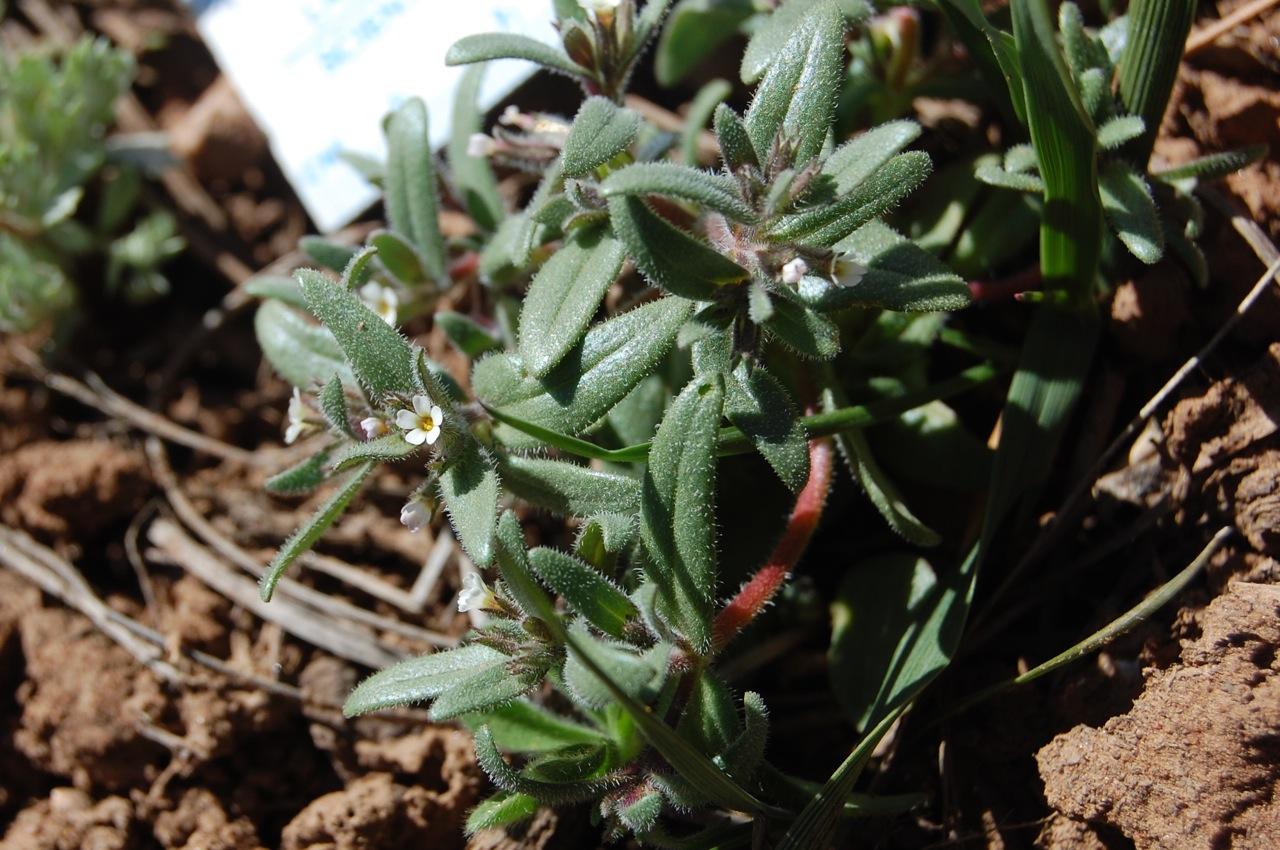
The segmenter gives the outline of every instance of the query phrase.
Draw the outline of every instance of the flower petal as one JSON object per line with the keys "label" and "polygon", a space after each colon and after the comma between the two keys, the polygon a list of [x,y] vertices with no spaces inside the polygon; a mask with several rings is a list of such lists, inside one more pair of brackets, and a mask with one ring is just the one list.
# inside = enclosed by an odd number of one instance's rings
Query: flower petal
{"label": "flower petal", "polygon": [[412,402],[414,410],[419,416],[425,416],[429,414],[431,409],[431,399],[425,394],[414,395]]}
{"label": "flower petal", "polygon": [[404,436],[405,441],[412,445],[419,446],[428,440],[429,434],[418,427],[408,431]]}
{"label": "flower petal", "polygon": [[430,445],[434,444],[439,438],[441,431],[439,424],[435,424],[429,431],[425,432],[425,439],[427,444]]}

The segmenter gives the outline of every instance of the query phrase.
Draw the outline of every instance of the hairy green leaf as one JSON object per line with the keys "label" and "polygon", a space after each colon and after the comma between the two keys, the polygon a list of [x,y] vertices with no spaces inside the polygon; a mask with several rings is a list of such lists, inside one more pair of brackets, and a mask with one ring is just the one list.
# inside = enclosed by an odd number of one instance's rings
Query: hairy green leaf
{"label": "hairy green leaf", "polygon": [[469,813],[465,827],[465,833],[469,836],[486,829],[500,828],[518,823],[532,818],[539,806],[538,800],[528,795],[503,791],[498,791],[478,805]]}
{"label": "hairy green leaf", "polygon": [[486,231],[494,231],[504,216],[504,208],[496,178],[487,157],[470,154],[469,149],[471,137],[482,130],[484,117],[478,102],[486,65],[477,65],[465,71],[458,85],[454,99],[450,135],[447,152],[453,185],[463,205],[480,228]]}
{"label": "hairy green leaf", "polygon": [[565,600],[569,608],[580,615],[602,632],[616,638],[623,638],[626,622],[637,617],[639,612],[629,599],[613,583],[573,556],[553,549],[539,547],[529,551],[529,560],[533,569],[543,581]]}
{"label": "hairy green leaf", "polygon": [[823,164],[822,173],[834,179],[836,195],[843,195],[851,191],[919,137],[922,128],[915,121],[904,119],[885,123],[869,130],[836,148]]}
{"label": "hairy green leaf", "polygon": [[522,670],[514,673],[508,664],[503,663],[485,667],[452,684],[436,697],[429,711],[430,720],[438,722],[455,718],[466,714],[488,710],[502,706],[526,694],[542,683],[545,670]]}
{"label": "hairy green leaf", "polygon": [[479,670],[494,667],[505,668],[510,658],[495,650],[480,644],[471,644],[460,648],[437,652],[403,661],[376,673],[362,681],[348,697],[342,711],[347,718],[382,709],[413,704],[437,697],[447,689],[472,676]]}
{"label": "hairy green leaf", "polygon": [[687,165],[694,166],[698,164],[698,141],[717,108],[732,92],[732,87],[726,80],[716,78],[708,82],[700,89],[691,102],[685,116],[685,122],[681,134],[681,149],[683,162]]}
{"label": "hairy green leaf", "polygon": [[[818,0],[784,0],[754,31],[742,59],[740,73],[742,81],[749,84],[758,81],[784,49],[795,31]],[[845,1],[839,5],[851,24],[859,23],[871,14],[871,7],[862,0]]]}
{"label": "hairy green leaf", "polygon": [[583,744],[598,745],[607,740],[600,731],[566,719],[526,700],[517,700],[493,711],[465,718],[466,724],[474,730],[482,725],[488,727],[497,747],[506,752],[523,753],[544,753],[570,746]]}
{"label": "hairy green leaf", "polygon": [[1186,179],[1213,180],[1233,173],[1266,156],[1268,149],[1267,145],[1259,144],[1235,150],[1207,155],[1179,166],[1153,172],[1153,177],[1166,182],[1172,182]]}
{"label": "hairy green leaf", "polygon": [[1122,115],[1111,119],[1098,127],[1097,138],[1098,144],[1102,149],[1109,150],[1117,149],[1126,143],[1141,136],[1145,130],[1145,124],[1139,116]]}
{"label": "hairy green leaf", "polygon": [[654,73],[660,85],[670,87],[677,84],[718,47],[737,33],[739,26],[756,12],[752,0],[680,0],[672,11],[659,40],[654,58]]}
{"label": "hairy green leaf", "polygon": [[992,163],[981,163],[975,171],[975,178],[982,182],[995,187],[1030,193],[1039,194],[1044,192],[1044,182],[1038,175],[1025,171],[1010,171],[1000,165]]}
{"label": "hairy green leaf", "polygon": [[319,396],[321,410],[330,428],[339,434],[350,438],[354,437],[348,413],[345,389],[340,376],[335,374],[324,387]]}
{"label": "hairy green leaf", "polygon": [[755,364],[754,368],[744,361],[726,377],[724,412],[727,418],[749,438],[789,489],[797,493],[804,487],[809,477],[809,460],[808,445],[804,430],[797,420],[794,404],[781,383],[768,372],[762,364]]}
{"label": "hairy green leaf", "polygon": [[410,98],[389,116],[386,126],[388,155],[385,203],[391,228],[409,239],[421,257],[428,275],[435,281],[444,281],[446,277],[444,240],[439,227],[437,185],[425,103],[419,98]]}
{"label": "hairy green leaf", "polygon": [[573,76],[581,74],[582,70],[559,49],[526,36],[508,33],[490,33],[464,37],[452,45],[446,54],[445,63],[450,66],[469,64],[507,58],[521,59],[533,62],[549,69]]}
{"label": "hairy green leaf", "polygon": [[584,101],[573,121],[564,144],[562,161],[565,175],[569,177],[584,177],[628,148],[635,139],[641,125],[641,119],[635,112],[618,106],[606,97],[593,96]]}
{"label": "hairy green leaf", "polygon": [[451,524],[463,548],[471,559],[479,566],[489,566],[494,556],[493,540],[497,524],[497,504],[500,493],[499,479],[493,463],[475,439],[467,435],[459,444],[450,448],[447,467],[439,479],[440,494],[450,518]]}
{"label": "hairy green leaf", "polygon": [[789,36],[764,75],[745,118],[745,126],[757,155],[762,161],[766,158],[779,134],[794,141],[797,163],[803,163],[820,153],[829,131],[844,65],[844,21],[837,7],[828,0],[820,0],[808,10]]}
{"label": "hairy green leaf", "polygon": [[278,374],[291,384],[306,391],[322,384],[336,373],[354,386],[355,378],[343,357],[342,350],[330,332],[314,324],[282,302],[274,299],[268,299],[261,304],[255,315],[255,335],[264,355]]}
{"label": "hairy green leaf", "polygon": [[310,549],[320,537],[346,509],[374,467],[371,462],[354,470],[314,515],[283,544],[263,575],[260,584],[260,595],[263,601],[270,601],[276,586],[286,571],[297,558]]}
{"label": "hairy green leaf", "polygon": [[474,358],[502,347],[501,341],[491,332],[469,317],[453,311],[441,310],[435,313],[433,318],[436,325],[442,328],[453,344],[467,356]]}
{"label": "hairy green leaf", "polygon": [[504,485],[513,495],[531,504],[563,516],[586,517],[603,513],[634,514],[639,505],[640,485],[635,479],[618,473],[599,470],[560,460],[510,455],[499,462]]}
{"label": "hairy green leaf", "polygon": [[795,295],[785,290],[776,292],[773,301],[774,311],[772,317],[763,326],[788,348],[803,356],[825,360],[834,357],[840,350],[839,331],[835,324],[806,305]]}
{"label": "hairy green leaf", "polygon": [[[858,282],[848,286],[833,284],[818,302],[808,301],[821,309],[829,307],[856,305],[908,312],[954,311],[966,307],[973,297],[966,282],[935,257],[878,220],[873,220],[837,244],[834,248],[867,270]],[[805,288],[814,278],[807,278],[801,283],[800,296],[805,299]]]}
{"label": "hairy green leaf", "polygon": [[539,271],[529,286],[519,321],[518,348],[526,373],[538,377],[546,376],[581,339],[606,292],[621,271],[625,258],[622,244],[602,227],[576,231]]}
{"label": "hairy green leaf", "polygon": [[289,495],[306,493],[312,491],[328,480],[330,472],[329,462],[330,450],[325,449],[267,479],[263,486],[268,492]]}
{"label": "hairy green leaf", "polygon": [[683,633],[697,651],[706,652],[711,648],[711,619],[716,586],[716,559],[714,535],[714,508],[715,448],[724,401],[724,389],[713,375],[691,381],[668,408],[651,447],[641,498],[641,537],[653,563],[647,575],[658,587],[658,610],[671,626]]}
{"label": "hairy green leaf", "polygon": [[338,243],[319,236],[309,235],[299,239],[298,248],[312,260],[325,268],[340,273],[344,270],[353,257],[359,252],[359,248]]}
{"label": "hairy green leaf", "polygon": [[667,162],[633,164],[613,172],[601,185],[601,192],[606,198],[621,195],[635,196],[656,195],[674,198],[721,213],[734,220],[750,223],[756,218],[753,210],[740,196],[737,182],[731,178],[685,165]]}
{"label": "hairy green leaf", "polygon": [[551,599],[533,577],[525,547],[522,529],[514,513],[509,510],[504,512],[498,523],[495,539],[495,547],[498,569],[509,593],[521,610],[528,616],[539,618],[558,641],[564,641],[564,627]]}
{"label": "hairy green leaf", "polygon": [[681,297],[707,301],[715,297],[720,287],[745,280],[748,275],[746,270],[705,243],[654,214],[641,198],[621,195],[609,199],[609,210],[615,231],[639,269],[651,284]]}
{"label": "hairy green leaf", "polygon": [[729,170],[735,172],[744,166],[759,167],[759,161],[742,120],[734,110],[726,104],[720,104],[716,109],[714,116],[714,127],[723,160]]}
{"label": "hairy green leaf", "polygon": [[602,709],[616,701],[616,695],[591,672],[590,665],[583,662],[584,657],[609,672],[612,682],[631,698],[646,702],[656,696],[666,678],[668,657],[673,648],[668,644],[660,643],[643,653],[636,653],[628,644],[592,635],[580,620],[570,628],[570,641],[575,651],[569,653],[564,666],[564,681],[571,695],[582,705],[592,709]]}
{"label": "hairy green leaf", "polygon": [[527,795],[546,805],[561,805],[588,800],[600,796],[609,786],[604,780],[594,780],[575,782],[548,782],[529,779],[506,763],[499,752],[487,727],[481,727],[475,734],[475,742],[477,762],[497,787],[510,793]]}
{"label": "hairy green leaf", "polygon": [[[478,397],[487,405],[518,418],[559,432],[578,433],[597,421],[663,360],[693,305],[682,298],[663,298],[611,319],[591,329],[555,370],[543,378],[528,376],[506,355],[492,354],[475,364],[472,383]],[[511,446],[537,444],[506,425],[497,428],[498,437]]]}
{"label": "hairy green leaf", "polygon": [[769,237],[778,241],[796,241],[825,248],[834,244],[871,220],[888,212],[927,178],[932,168],[928,154],[913,151],[896,155],[852,190],[835,201],[781,217],[768,230]]}
{"label": "hairy green leaf", "polygon": [[352,441],[343,443],[338,449],[334,451],[330,460],[331,467],[336,471],[341,471],[365,462],[394,462],[411,456],[424,448],[409,443],[399,434],[391,434],[367,441]]}
{"label": "hairy green leaf", "polygon": [[1164,254],[1163,232],[1151,190],[1146,181],[1125,162],[1112,160],[1102,169],[1099,183],[1102,205],[1108,221],[1119,238],[1133,255],[1148,265],[1158,262]]}
{"label": "hairy green leaf", "polygon": [[[295,273],[311,311],[325,326],[336,340],[353,373],[378,402],[393,393],[409,394],[415,388],[412,352],[406,340],[361,302],[355,294],[313,270],[301,269]],[[329,376],[336,371],[330,367]]]}

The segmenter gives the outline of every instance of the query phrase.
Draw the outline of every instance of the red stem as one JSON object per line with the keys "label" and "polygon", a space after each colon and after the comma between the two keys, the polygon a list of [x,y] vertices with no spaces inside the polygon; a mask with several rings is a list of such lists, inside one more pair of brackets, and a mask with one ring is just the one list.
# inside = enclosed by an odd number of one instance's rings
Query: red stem
{"label": "red stem", "polygon": [[968,284],[975,301],[996,301],[1013,299],[1023,292],[1038,289],[1042,282],[1041,272],[1038,265],[1031,268],[1001,279],[989,280],[973,280]]}
{"label": "red stem", "polygon": [[810,476],[797,498],[783,535],[768,560],[725,606],[717,616],[713,628],[714,648],[720,650],[764,609],[782,585],[807,546],[822,515],[831,482],[834,452],[830,438],[821,438],[809,442]]}

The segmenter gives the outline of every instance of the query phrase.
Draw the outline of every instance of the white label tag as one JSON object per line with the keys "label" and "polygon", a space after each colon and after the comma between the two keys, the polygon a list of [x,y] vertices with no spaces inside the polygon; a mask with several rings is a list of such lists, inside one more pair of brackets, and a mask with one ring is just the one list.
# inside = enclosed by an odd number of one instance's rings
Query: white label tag
{"label": "white label tag", "polygon": [[[377,191],[337,156],[345,150],[385,158],[381,119],[408,96],[420,96],[428,105],[432,144],[438,147],[447,140],[454,88],[464,69],[443,65],[448,47],[462,36],[492,31],[520,32],[550,43],[553,39],[550,3],[517,0],[187,0],[196,14],[198,28],[220,65],[271,142],[275,156],[319,229],[327,233],[348,223],[378,197]],[[535,71],[533,64],[514,60],[489,63],[480,100],[487,109]]]}

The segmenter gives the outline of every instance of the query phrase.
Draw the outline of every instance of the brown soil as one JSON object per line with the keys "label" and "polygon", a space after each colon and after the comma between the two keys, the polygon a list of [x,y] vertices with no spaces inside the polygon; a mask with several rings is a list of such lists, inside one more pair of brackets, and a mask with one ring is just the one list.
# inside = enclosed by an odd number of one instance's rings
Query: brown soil
{"label": "brown soil", "polygon": [[[140,850],[451,847],[491,850],[596,846],[600,839],[582,809],[541,812],[523,828],[461,837],[466,811],[490,789],[473,762],[468,734],[412,715],[345,722],[336,707],[367,669],[303,641],[228,599],[158,546],[149,549],[147,523],[172,509],[137,429],[52,393],[13,356],[11,346],[39,347],[39,339],[0,343],[0,524],[29,534],[74,565],[111,613],[161,633],[161,653],[147,664],[80,614],[10,571],[0,576],[0,849],[133,848]],[[1280,287],[1259,302],[1223,355],[1187,383],[1186,397],[1134,448],[1129,464],[1105,481],[1097,514],[1050,566],[1063,567],[1130,523],[1135,512],[1170,506],[1169,518],[1085,575],[1069,596],[1048,602],[999,649],[965,661],[934,693],[958,696],[1062,647],[1108,621],[1198,551],[1208,526],[1236,525],[1241,538],[1214,558],[1209,578],[1170,612],[1051,682],[1024,689],[953,721],[943,738],[876,762],[872,782],[878,791],[930,791],[929,806],[905,818],[857,822],[853,846],[1041,847],[1045,850],[1277,846],[1277,600],[1273,588],[1227,583],[1280,581],[1280,342]],[[237,446],[277,445],[287,389],[260,367],[249,320],[232,315],[162,387],[174,352],[223,298],[235,268],[257,268],[290,251],[308,224],[257,131],[180,14],[165,0],[105,0],[79,6],[82,20],[139,51],[157,31],[170,45],[145,57],[138,96],[227,221],[219,228],[187,209],[179,217],[202,262],[183,268],[182,287],[159,320],[129,315],[100,323],[59,368],[78,375],[91,363],[109,385],[203,435]],[[1206,245],[1214,285],[1203,293],[1166,263],[1117,289],[1100,376],[1083,430],[1120,423],[1228,316],[1262,268],[1231,228],[1211,211]],[[1272,12],[1186,62],[1157,153],[1171,164],[1239,143],[1271,141],[1269,159],[1226,181],[1225,192],[1280,239],[1280,140],[1275,51],[1280,12]],[[282,500],[261,491],[267,472],[170,446],[178,487],[219,538],[259,565],[324,495]],[[826,681],[824,623],[816,622],[813,640],[760,682],[779,725],[769,755],[815,779],[839,761],[852,734],[834,708]],[[395,520],[408,476],[391,467],[375,477],[362,500],[325,539],[321,551],[406,595],[420,574],[429,542]],[[469,623],[449,604],[460,580],[451,561],[419,610],[408,610],[330,576],[303,570],[300,582],[404,626],[458,636]],[[360,634],[388,652],[418,653],[427,647],[409,633],[360,625]],[[418,337],[445,364],[463,366],[437,329]],[[251,581],[206,539],[200,544],[227,572]],[[1223,0],[1220,15],[1243,0]]]}
{"label": "brown soil", "polygon": [[1276,732],[1280,726],[1280,586],[1237,583],[1210,604],[1199,619],[1202,635],[1184,643],[1180,664],[1153,672],[1132,710],[1096,729],[1081,725],[1055,739],[1036,756],[1050,806],[1072,819],[1109,824],[1121,830],[1141,850],[1217,850],[1225,847],[1262,850],[1280,846],[1280,752]]}

